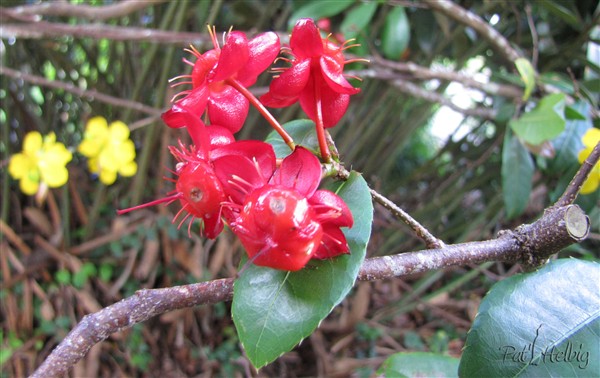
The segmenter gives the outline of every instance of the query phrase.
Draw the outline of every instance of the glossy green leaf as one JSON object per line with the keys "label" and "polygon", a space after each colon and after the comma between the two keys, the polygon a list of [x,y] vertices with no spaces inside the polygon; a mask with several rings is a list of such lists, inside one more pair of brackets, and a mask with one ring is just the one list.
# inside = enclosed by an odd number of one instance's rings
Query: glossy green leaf
{"label": "glossy green leaf", "polygon": [[583,119],[575,119],[567,120],[564,132],[552,141],[556,153],[554,159],[551,160],[548,167],[551,172],[558,174],[570,171],[573,168],[579,166],[578,157],[579,152],[583,147],[581,139],[585,133],[592,125],[590,107],[587,103],[580,101],[569,107],[575,112],[583,117]]}
{"label": "glossy green leaf", "polygon": [[334,16],[342,12],[356,2],[353,0],[314,0],[309,2],[304,2],[302,6],[293,12],[289,19],[288,28],[290,30],[292,29],[298,19],[303,18],[312,18],[315,22],[322,18]]}
{"label": "glossy green leaf", "polygon": [[503,196],[507,219],[511,219],[520,215],[525,209],[528,203],[530,194],[532,187],[532,179],[534,171],[534,163],[528,151],[514,135],[507,130],[504,140],[502,156],[502,166],[501,171]]}
{"label": "glossy green leaf", "polygon": [[411,20],[414,27],[414,36],[419,49],[428,55],[433,53],[435,44],[438,38],[443,35],[437,20],[434,12],[419,9],[411,14]]}
{"label": "glossy green leaf", "polygon": [[519,58],[515,60],[515,65],[520,75],[522,80],[525,85],[525,89],[522,98],[525,102],[528,100],[532,92],[535,87],[535,70],[529,60],[525,58]]}
{"label": "glossy green leaf", "polygon": [[553,1],[547,0],[538,3],[545,8],[553,14],[559,17],[564,21],[570,25],[576,30],[581,30],[584,23],[579,15],[575,6],[570,2],[558,1]]}
{"label": "glossy green leaf", "polygon": [[314,331],[319,324],[345,297],[353,286],[360,267],[365,257],[367,244],[370,236],[373,210],[369,189],[364,179],[357,172],[352,172],[348,181],[335,184],[329,188],[341,196],[348,205],[354,217],[354,226],[350,229],[343,229],[352,253],[327,260],[313,260],[302,270],[295,272],[286,272],[253,265],[249,265],[235,283],[232,310],[233,319],[237,329],[239,338],[249,359],[256,368],[264,366],[291,349]]}
{"label": "glossy green leaf", "polygon": [[568,120],[586,120],[586,116],[584,114],[580,113],[578,109],[576,107],[572,106],[566,106],[565,109],[565,118]]}
{"label": "glossy green leaf", "polygon": [[434,353],[424,352],[403,352],[390,355],[377,371],[377,376],[390,377],[408,377],[458,377],[458,373],[459,359]]}
{"label": "glossy green leaf", "polygon": [[565,119],[564,115],[565,97],[564,93],[558,93],[549,95],[541,99],[534,109],[524,114],[518,119],[509,121],[509,124],[513,131],[524,141],[532,145],[538,145],[559,135],[565,129]]}
{"label": "glossy green leaf", "polygon": [[382,38],[382,54],[388,59],[396,60],[400,58],[408,46],[410,39],[410,26],[406,12],[404,7],[398,6],[395,7],[387,14],[384,26]]}
{"label": "glossy green leaf", "polygon": [[544,84],[549,85],[554,87],[558,90],[572,95],[575,92],[572,79],[568,75],[555,72],[549,72],[547,73],[541,73],[539,76],[539,81]]}
{"label": "glossy green leaf", "polygon": [[344,39],[349,39],[354,38],[370,23],[378,5],[376,2],[363,2],[365,3],[360,3],[352,7],[347,13],[340,27],[340,31],[344,34]]}
{"label": "glossy green leaf", "polygon": [[[295,120],[285,123],[283,127],[293,139],[296,145],[300,145],[318,154],[319,149],[318,140],[315,129],[315,124],[310,120]],[[265,141],[273,146],[275,153],[278,158],[282,158],[290,154],[291,150],[279,135],[273,130],[267,137]]]}
{"label": "glossy green leaf", "polygon": [[476,318],[468,335],[459,368],[459,377],[583,377],[597,376],[600,369],[600,264],[572,259],[563,259],[551,262],[536,272],[514,276],[495,284],[482,301]]}

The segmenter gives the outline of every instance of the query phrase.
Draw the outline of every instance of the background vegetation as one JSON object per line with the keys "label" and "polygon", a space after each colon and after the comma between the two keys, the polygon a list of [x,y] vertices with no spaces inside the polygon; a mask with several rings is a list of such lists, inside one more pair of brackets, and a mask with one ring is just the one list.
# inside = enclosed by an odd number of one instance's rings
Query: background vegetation
{"label": "background vegetation", "polygon": [[[148,209],[117,217],[115,210],[162,197],[171,187],[162,178],[174,164],[166,149],[185,134],[166,127],[159,117],[177,90],[169,88],[168,79],[188,71],[183,48],[192,43],[200,52],[210,46],[205,24],[255,33],[275,29],[284,38],[298,16],[329,17],[332,32],[356,37],[362,46],[348,51],[369,58],[372,63],[350,66],[363,92],[353,97],[349,112],[332,133],[346,166],[362,172],[369,183],[402,207],[448,244],[492,238],[498,230],[534,220],[563,190],[577,168],[581,132],[593,122],[598,126],[598,56],[589,56],[591,42],[598,43],[599,12],[596,1],[460,1],[460,5],[487,22],[534,64],[539,84],[529,103],[522,100],[524,86],[506,51],[495,48],[467,22],[459,22],[430,9],[426,2],[296,1],[63,2],[53,4],[5,1],[0,11],[1,107],[2,196],[1,205],[1,360],[3,376],[27,376],[80,319],[143,288],[164,287],[235,275],[242,249],[228,231],[212,242],[170,223],[177,206]],[[307,341],[260,372],[266,376],[370,376],[389,354],[399,351],[435,351],[458,357],[481,298],[494,282],[520,271],[520,267],[488,262],[481,266],[455,268],[381,282],[362,282]],[[253,374],[239,346],[227,302],[169,313],[114,335],[96,347],[74,370],[73,376],[227,376]],[[86,120],[97,115],[129,124],[137,149],[138,174],[107,187],[88,174],[85,159],[75,154],[67,186],[50,191],[44,203],[22,194],[5,169],[12,154],[20,151],[24,135],[29,131],[56,132],[58,140],[73,148],[81,141]],[[585,116],[583,120],[569,120],[562,135],[540,146],[529,146],[525,156],[535,163],[531,177],[502,175],[503,149],[508,121],[531,109],[552,87],[566,94],[571,105]],[[422,249],[421,241],[384,209],[376,206],[369,257]],[[593,260],[598,257],[598,192],[578,200],[592,219],[592,238],[559,254]],[[271,130],[253,109],[239,138],[263,138]],[[506,212],[512,193],[524,193],[527,207]],[[303,116],[299,108],[273,112],[284,122]],[[266,91],[270,78],[266,73],[254,89],[258,94]]]}

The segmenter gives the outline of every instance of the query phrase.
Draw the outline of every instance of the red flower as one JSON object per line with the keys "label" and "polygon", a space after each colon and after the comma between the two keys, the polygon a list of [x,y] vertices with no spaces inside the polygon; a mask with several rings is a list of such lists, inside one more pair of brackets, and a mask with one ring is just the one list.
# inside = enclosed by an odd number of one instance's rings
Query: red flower
{"label": "red flower", "polygon": [[250,162],[238,165],[235,169],[229,164],[230,169],[219,169],[217,173],[232,202],[228,206],[230,210],[230,226],[241,241],[254,264],[289,271],[302,269],[311,258],[325,259],[349,252],[349,248],[340,227],[351,227],[353,223],[352,214],[342,199],[330,191],[317,190],[321,177],[321,166],[317,158],[309,151],[299,146],[293,153],[282,161],[281,167],[268,178],[271,169],[264,170],[257,164]]}
{"label": "red flower", "polygon": [[165,197],[145,204],[118,211],[119,215],[134,210],[163,203],[172,203],[178,199],[182,207],[174,217],[173,222],[183,213],[187,213],[180,222],[179,227],[190,217],[189,231],[194,219],[201,218],[203,232],[206,237],[213,239],[223,230],[223,204],[229,197],[224,190],[224,186],[218,177],[225,175],[219,172],[219,166],[229,170],[228,162],[232,161],[235,167],[238,161],[247,162],[252,162],[261,170],[272,172],[275,168],[275,156],[272,146],[266,143],[258,141],[248,141],[234,142],[230,132],[220,126],[205,126],[198,117],[188,112],[180,111],[177,116],[187,124],[195,144],[187,148],[180,142],[179,148],[169,147],[170,151],[178,162],[174,172],[178,177],[174,180],[176,189]]}
{"label": "red flower", "polygon": [[276,78],[271,83],[269,92],[261,97],[261,101],[267,106],[274,107],[284,107],[292,104],[299,100],[302,108],[307,115],[317,124],[321,123],[325,128],[334,126],[341,118],[347,110],[350,95],[358,93],[360,89],[353,87],[345,78],[343,72],[344,65],[349,62],[344,59],[343,51],[346,47],[336,45],[327,39],[321,37],[319,30],[312,19],[300,19],[293,29],[290,39],[290,46],[292,58],[292,66],[286,69]]}
{"label": "red flower", "polygon": [[[232,86],[233,82],[244,87],[248,87],[254,84],[259,74],[263,72],[273,61],[279,53],[280,45],[278,36],[272,32],[263,33],[249,41],[243,32],[233,31],[228,33],[224,45],[220,48],[213,29],[211,32],[214,48],[202,54],[193,48],[189,51],[197,58],[195,63],[183,60],[194,67],[190,75],[183,75],[173,79],[185,78],[189,79],[174,85],[185,84],[192,84],[192,89],[184,91],[179,94],[186,96],[175,104],[181,109],[188,110],[200,117],[207,109],[211,123],[221,125],[233,133],[239,131],[246,119],[249,107],[249,100]],[[178,115],[177,110],[172,109],[162,114],[163,120],[171,127],[182,127],[187,126]]]}

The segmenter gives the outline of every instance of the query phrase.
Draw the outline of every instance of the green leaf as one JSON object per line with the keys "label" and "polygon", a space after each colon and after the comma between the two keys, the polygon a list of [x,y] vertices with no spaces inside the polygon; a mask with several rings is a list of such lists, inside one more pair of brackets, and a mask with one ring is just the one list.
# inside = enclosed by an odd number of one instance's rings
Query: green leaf
{"label": "green leaf", "polygon": [[558,93],[549,95],[541,99],[537,106],[532,110],[522,115],[519,119],[510,121],[509,124],[515,133],[524,141],[532,145],[539,145],[558,136],[565,129],[565,119],[564,115],[565,97],[564,93]]}
{"label": "green leaf", "polygon": [[[283,127],[293,139],[296,144],[307,148],[316,154],[319,153],[318,141],[315,129],[315,124],[310,120],[302,119],[300,120],[293,120],[282,125]],[[265,141],[272,145],[278,158],[284,158],[292,152],[289,147],[275,131],[270,132]]]}
{"label": "green leaf", "polygon": [[[553,14],[559,17],[564,21],[570,25],[576,30],[581,30],[584,23],[578,13],[576,9],[571,2],[564,2],[550,1],[545,1],[538,3],[545,8]],[[566,8],[570,5],[570,9]]]}
{"label": "green leaf", "polygon": [[530,194],[532,187],[532,179],[534,172],[534,163],[528,151],[517,138],[512,135],[508,129],[504,139],[502,158],[502,166],[501,171],[503,196],[507,219],[511,219],[520,215],[525,209],[528,203]]}
{"label": "green leaf", "polygon": [[384,56],[388,59],[396,60],[400,58],[408,46],[410,38],[410,25],[404,7],[398,6],[395,7],[387,14],[384,26],[382,38],[382,51]]}
{"label": "green leaf", "polygon": [[317,0],[309,2],[305,2],[305,4],[293,12],[289,19],[288,28],[290,31],[294,26],[298,19],[305,18],[312,18],[315,22],[322,18],[334,16],[342,12],[354,3],[354,0]]}
{"label": "green leaf", "polygon": [[578,111],[576,107],[572,106],[566,106],[565,109],[565,118],[568,120],[586,120],[586,116]]}
{"label": "green leaf", "polygon": [[354,217],[354,226],[350,229],[343,229],[350,248],[350,254],[323,261],[312,260],[303,270],[295,272],[286,272],[253,265],[249,265],[235,283],[232,310],[233,319],[241,342],[249,359],[256,368],[263,367],[291,349],[302,340],[311,334],[318,325],[345,297],[353,286],[360,267],[365,257],[367,244],[370,236],[373,210],[369,189],[364,179],[357,172],[352,172],[348,180],[341,183],[336,183],[328,189],[335,191],[348,205]]}
{"label": "green leaf", "polygon": [[600,279],[600,265],[594,262],[588,262],[572,259],[555,260],[534,273],[517,275],[495,284],[481,303],[478,314],[468,335],[459,368],[459,376],[470,377],[529,377],[550,376],[557,377],[596,376],[600,370]]}
{"label": "green leaf", "polygon": [[458,377],[458,373],[459,359],[434,353],[422,352],[403,352],[390,355],[377,371],[377,376],[392,377]]}
{"label": "green leaf", "polygon": [[55,281],[59,283],[65,285],[69,285],[71,280],[71,274],[69,270],[65,269],[61,269],[55,272]]}
{"label": "green leaf", "polygon": [[515,65],[518,71],[525,86],[523,97],[522,96],[523,101],[527,101],[535,87],[535,70],[529,60],[525,58],[519,58],[515,60]]}
{"label": "green leaf", "polygon": [[575,92],[572,79],[567,75],[561,74],[554,72],[550,72],[548,73],[541,73],[539,76],[539,80],[541,83],[555,87],[558,90],[572,95]]}
{"label": "green leaf", "polygon": [[584,120],[576,119],[567,120],[564,132],[552,141],[556,153],[554,158],[549,163],[549,170],[553,173],[559,174],[569,172],[569,178],[575,173],[570,171],[574,168],[578,168],[580,165],[578,161],[578,156],[579,152],[583,147],[581,139],[587,130],[592,127],[590,104],[580,101],[569,107],[582,116]]}
{"label": "green leaf", "polygon": [[349,39],[355,38],[359,33],[369,25],[378,5],[376,2],[366,2],[357,4],[348,11],[340,27],[340,31],[344,34],[344,38]]}
{"label": "green leaf", "polygon": [[414,27],[414,35],[419,49],[426,53],[428,56],[433,53],[435,44],[439,36],[442,35],[442,31],[433,12],[418,9],[413,13],[411,13],[411,20]]}

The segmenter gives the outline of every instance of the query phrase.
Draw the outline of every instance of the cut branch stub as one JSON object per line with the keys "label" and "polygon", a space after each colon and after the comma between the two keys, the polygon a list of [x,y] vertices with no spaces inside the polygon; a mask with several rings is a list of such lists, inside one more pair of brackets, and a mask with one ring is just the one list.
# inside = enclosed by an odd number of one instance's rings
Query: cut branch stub
{"label": "cut branch stub", "polygon": [[534,269],[544,264],[549,257],[564,248],[572,244],[580,242],[588,236],[590,227],[590,222],[588,217],[582,209],[576,205],[569,205],[562,207],[551,207],[547,209],[539,220],[531,224],[521,226],[514,231],[514,235],[520,243],[522,252],[521,262],[525,265],[526,269]]}

